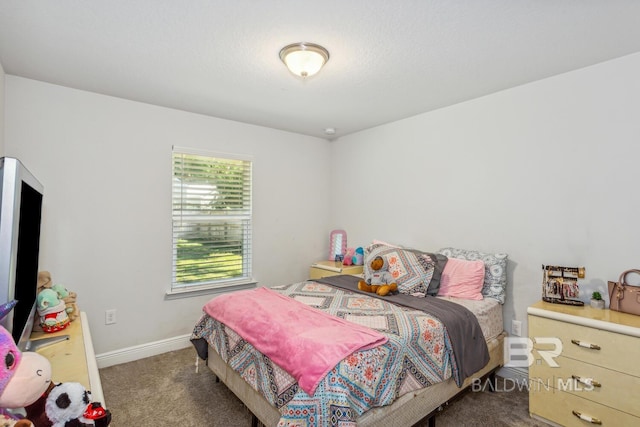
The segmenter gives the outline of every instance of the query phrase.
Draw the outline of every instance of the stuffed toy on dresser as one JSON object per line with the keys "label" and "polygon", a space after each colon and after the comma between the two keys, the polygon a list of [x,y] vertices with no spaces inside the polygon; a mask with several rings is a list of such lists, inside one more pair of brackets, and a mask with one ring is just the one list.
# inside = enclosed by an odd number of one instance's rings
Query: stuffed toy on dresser
{"label": "stuffed toy on dresser", "polygon": [[[0,426],[33,427],[32,422],[18,415],[20,409],[32,404],[38,400],[47,390],[51,383],[51,365],[48,359],[37,353],[33,352],[20,353],[10,333],[4,328],[0,326],[0,360],[4,361],[0,365]],[[0,308],[0,319],[4,318],[15,305],[16,301],[4,304]]]}
{"label": "stuffed toy on dresser", "polygon": [[38,313],[41,320],[34,325],[34,330],[48,332],[55,332],[65,328],[69,322],[73,321],[79,317],[80,312],[77,303],[77,293],[68,290],[63,284],[54,284],[50,272],[46,271],[38,272],[37,289]]}

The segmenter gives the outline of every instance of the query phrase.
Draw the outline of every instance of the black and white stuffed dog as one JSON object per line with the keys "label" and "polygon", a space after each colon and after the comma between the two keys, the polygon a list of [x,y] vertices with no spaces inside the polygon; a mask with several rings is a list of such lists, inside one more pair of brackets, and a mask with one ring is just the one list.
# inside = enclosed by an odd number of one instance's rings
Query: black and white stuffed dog
{"label": "black and white stuffed dog", "polygon": [[47,416],[52,423],[52,427],[90,426],[94,424],[83,423],[85,411],[91,401],[91,397],[90,392],[86,390],[84,386],[79,383],[73,382],[67,382],[56,385],[50,392],[45,403],[45,411]]}
{"label": "black and white stuffed dog", "polygon": [[45,405],[45,412],[53,427],[105,427],[109,425],[111,419],[111,415],[109,411],[102,408],[100,404],[96,402],[91,403],[91,394],[82,384],[75,382],[68,382],[59,384],[52,388],[47,397]]}

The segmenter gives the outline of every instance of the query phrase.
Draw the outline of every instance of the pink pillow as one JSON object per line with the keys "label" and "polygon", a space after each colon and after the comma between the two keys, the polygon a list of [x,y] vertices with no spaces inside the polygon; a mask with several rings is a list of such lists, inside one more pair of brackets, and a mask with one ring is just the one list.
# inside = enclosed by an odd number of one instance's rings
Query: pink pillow
{"label": "pink pillow", "polygon": [[474,300],[483,300],[481,292],[483,286],[485,270],[484,262],[480,260],[471,261],[453,258],[449,258],[442,273],[440,286],[437,296],[449,296]]}

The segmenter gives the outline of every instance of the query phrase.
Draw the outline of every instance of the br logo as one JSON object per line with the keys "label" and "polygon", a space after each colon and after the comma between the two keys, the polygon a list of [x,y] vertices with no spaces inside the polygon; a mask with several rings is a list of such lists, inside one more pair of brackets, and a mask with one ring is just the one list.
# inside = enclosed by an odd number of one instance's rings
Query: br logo
{"label": "br logo", "polygon": [[[524,337],[506,337],[504,341],[504,357],[505,367],[528,367],[532,365],[536,359],[534,356],[534,352],[538,354],[542,360],[551,367],[557,368],[559,366],[555,360],[562,352],[562,343],[559,338],[547,337],[535,337],[531,339]],[[544,350],[538,348],[534,350],[534,344],[544,345]]]}

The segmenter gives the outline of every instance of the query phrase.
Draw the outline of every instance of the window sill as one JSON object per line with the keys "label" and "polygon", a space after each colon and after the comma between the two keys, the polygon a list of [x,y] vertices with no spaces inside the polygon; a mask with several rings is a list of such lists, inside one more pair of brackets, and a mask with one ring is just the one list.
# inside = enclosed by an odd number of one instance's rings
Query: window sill
{"label": "window sill", "polygon": [[193,297],[210,294],[216,294],[225,293],[248,289],[252,289],[257,287],[257,283],[254,279],[249,281],[239,282],[235,282],[225,285],[220,285],[220,284],[208,286],[204,285],[184,288],[175,290],[171,289],[166,292],[165,299],[175,299]]}

